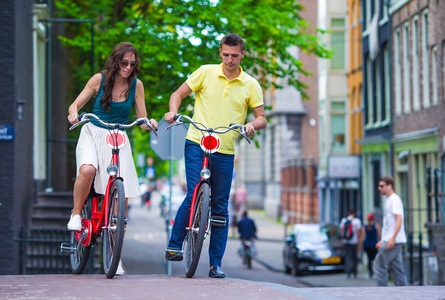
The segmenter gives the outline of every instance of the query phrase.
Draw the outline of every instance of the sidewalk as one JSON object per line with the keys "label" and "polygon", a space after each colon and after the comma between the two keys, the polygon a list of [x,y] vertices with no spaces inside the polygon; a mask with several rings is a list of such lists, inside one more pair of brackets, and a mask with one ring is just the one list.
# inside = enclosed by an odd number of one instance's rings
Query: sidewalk
{"label": "sidewalk", "polygon": [[[285,232],[284,225],[280,224],[276,221],[266,216],[264,211],[256,210],[249,210],[249,216],[255,220],[258,233],[258,241],[270,242],[275,244],[276,250],[274,254],[269,254],[259,251],[257,261],[268,268],[270,270],[278,272],[284,272],[282,257],[282,250],[284,246],[284,242]],[[362,263],[358,265],[359,273],[356,279],[352,277],[348,279],[345,273],[334,274],[320,273],[316,273],[299,277],[295,277],[297,281],[311,287],[373,287],[377,286],[375,279],[370,278]]]}
{"label": "sidewalk", "polygon": [[103,275],[2,275],[0,279],[0,298],[5,299],[110,299],[208,299],[252,300],[261,299],[325,299],[329,300],[344,299],[356,300],[361,299],[444,299],[445,290],[444,286],[377,287],[321,288],[293,288],[278,284],[232,279],[214,279],[206,277],[196,277],[189,279],[182,276],[152,275],[130,275],[108,279]]}

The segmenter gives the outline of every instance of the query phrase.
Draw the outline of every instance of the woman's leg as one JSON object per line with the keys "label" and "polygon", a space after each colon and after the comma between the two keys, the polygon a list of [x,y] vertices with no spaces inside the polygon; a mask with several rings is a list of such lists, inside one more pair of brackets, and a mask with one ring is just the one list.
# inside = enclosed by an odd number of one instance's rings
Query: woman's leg
{"label": "woman's leg", "polygon": [[73,194],[74,202],[73,215],[80,215],[85,201],[90,191],[91,186],[95,175],[97,170],[93,166],[89,164],[85,164],[80,167],[79,172],[74,185],[74,190]]}

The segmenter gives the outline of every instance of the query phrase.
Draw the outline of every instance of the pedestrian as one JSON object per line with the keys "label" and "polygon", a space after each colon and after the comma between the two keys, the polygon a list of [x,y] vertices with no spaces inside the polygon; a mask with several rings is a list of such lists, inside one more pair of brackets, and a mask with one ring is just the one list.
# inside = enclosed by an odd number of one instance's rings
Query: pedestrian
{"label": "pedestrian", "polygon": [[147,189],[146,190],[143,194],[141,198],[141,207],[145,207],[146,205],[150,210],[151,206],[151,195],[154,188],[153,187],[153,183],[149,181],[147,185]]}
{"label": "pedestrian", "polygon": [[381,240],[376,245],[378,251],[373,264],[373,268],[376,278],[378,286],[387,286],[388,280],[388,272],[390,268],[395,286],[407,286],[407,281],[403,265],[402,253],[403,247],[406,242],[406,236],[404,228],[404,209],[402,200],[394,191],[394,179],[390,175],[380,178],[378,188],[382,196],[386,196],[383,212],[383,221],[381,233]]}
{"label": "pedestrian", "polygon": [[242,216],[243,213],[246,208],[247,200],[247,191],[243,183],[236,189],[235,194],[235,198],[239,215],[240,216]]}
{"label": "pedestrian", "polygon": [[[193,120],[208,128],[215,128],[233,123],[243,124],[246,118],[248,106],[252,109],[255,119],[245,124],[246,134],[251,137],[257,130],[265,128],[267,124],[264,111],[263,93],[257,80],[245,73],[240,64],[245,54],[245,42],[239,35],[231,33],[224,36],[221,41],[219,51],[222,64],[204,65],[194,72],[171,96],[169,105],[171,110],[165,114],[166,121],[170,123],[174,122],[174,117],[178,112],[182,100],[192,92],[195,92],[195,102]],[[171,235],[166,252],[166,259],[172,261],[179,261],[183,260],[182,246],[188,224],[191,201],[196,184],[200,181],[200,173],[203,157],[203,151],[199,144],[202,133],[190,125],[186,138],[185,149],[185,161],[187,185],[187,195],[177,213]],[[219,135],[221,142],[221,149],[211,155],[211,176],[212,196],[211,207],[212,215],[228,219],[228,205],[234,165],[234,146],[237,135],[233,134]],[[209,249],[210,268],[209,277],[218,278],[225,278],[225,273],[221,270],[222,260],[226,246],[229,228],[229,222],[223,227],[213,226],[211,230]]]}
{"label": "pedestrian", "polygon": [[356,210],[349,210],[346,217],[342,219],[339,225],[342,237],[345,250],[345,267],[348,279],[352,274],[357,278],[357,269],[358,259],[357,255],[361,250],[362,237],[361,222],[356,216]]}
{"label": "pedestrian", "polygon": [[[128,121],[131,109],[134,104],[137,118],[147,118],[143,83],[136,78],[139,72],[140,56],[134,46],[128,42],[124,42],[117,45],[107,59],[105,69],[92,76],[82,91],[68,109],[68,121],[72,124],[79,122],[78,117],[79,110],[92,98],[94,99],[92,113],[98,116],[106,122],[115,123],[124,123]],[[94,179],[95,192],[99,194],[105,194],[106,187],[109,176],[106,171],[111,159],[112,154],[110,149],[106,144],[105,138],[109,131],[101,126],[97,121],[92,120],[82,127],[76,149],[77,176],[73,190],[74,207],[67,228],[71,231],[78,231],[82,228],[80,215],[85,201],[90,191]],[[131,145],[127,142],[120,150],[120,174],[123,180],[126,197],[140,197],[141,193],[137,175],[132,156]],[[116,275],[123,275],[123,269],[120,261]],[[153,119],[149,120],[153,127],[157,128],[157,122]],[[149,131],[148,125],[144,124],[140,127]]]}
{"label": "pedestrian", "polygon": [[374,216],[371,212],[367,216],[367,223],[362,229],[362,233],[364,237],[364,243],[363,241],[364,249],[368,258],[368,266],[369,274],[370,278],[373,277],[373,262],[377,252],[376,244],[380,240],[381,234],[381,229],[379,224],[374,222]]}

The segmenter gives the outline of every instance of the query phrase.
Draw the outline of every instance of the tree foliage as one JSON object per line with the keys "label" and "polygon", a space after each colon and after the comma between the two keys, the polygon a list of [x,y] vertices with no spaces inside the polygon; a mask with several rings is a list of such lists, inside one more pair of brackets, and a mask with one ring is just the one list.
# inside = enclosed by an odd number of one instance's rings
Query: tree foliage
{"label": "tree foliage", "polygon": [[[284,82],[294,86],[301,91],[303,98],[309,99],[304,90],[308,87],[298,80],[299,73],[308,75],[301,61],[288,50],[297,48],[301,51],[327,58],[332,54],[321,43],[320,30],[312,30],[308,22],[300,17],[300,12],[305,8],[296,0],[113,0],[56,0],[58,17],[80,19],[92,19],[95,23],[95,62],[96,72],[101,69],[114,46],[123,41],[128,41],[134,44],[141,56],[141,72],[138,78],[144,83],[148,115],[157,119],[161,119],[167,110],[170,94],[182,84],[190,73],[197,69],[201,64],[219,63],[219,41],[223,35],[232,32],[240,34],[246,41],[246,54],[241,65],[247,72],[259,79],[263,88],[278,87],[278,82]],[[91,35],[89,27],[66,23],[67,35],[61,38],[71,49],[72,62],[78,66],[72,66],[72,80],[77,83],[74,92],[80,91],[90,76],[88,59],[91,45]],[[188,98],[183,101],[182,110],[187,111],[192,99]]]}

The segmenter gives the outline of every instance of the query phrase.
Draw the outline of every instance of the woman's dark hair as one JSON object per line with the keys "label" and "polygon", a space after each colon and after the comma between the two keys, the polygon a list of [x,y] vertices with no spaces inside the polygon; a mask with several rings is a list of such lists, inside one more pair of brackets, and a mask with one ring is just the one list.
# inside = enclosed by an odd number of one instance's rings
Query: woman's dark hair
{"label": "woman's dark hair", "polygon": [[223,45],[232,46],[230,47],[238,46],[239,44],[241,52],[245,51],[245,45],[244,41],[241,36],[238,35],[233,33],[231,33],[226,35],[221,39],[220,44],[220,49]]}
{"label": "woman's dark hair", "polygon": [[100,101],[101,105],[106,111],[110,111],[110,104],[112,100],[112,92],[115,82],[116,76],[120,70],[120,66],[119,65],[123,58],[127,53],[133,53],[135,57],[136,63],[129,77],[127,78],[128,88],[125,92],[125,97],[128,97],[129,92],[132,86],[133,79],[139,74],[140,56],[137,50],[131,43],[127,42],[122,42],[115,47],[112,52],[107,59],[105,67],[105,70],[101,71],[101,73],[105,78],[104,86],[103,87],[104,93]]}

